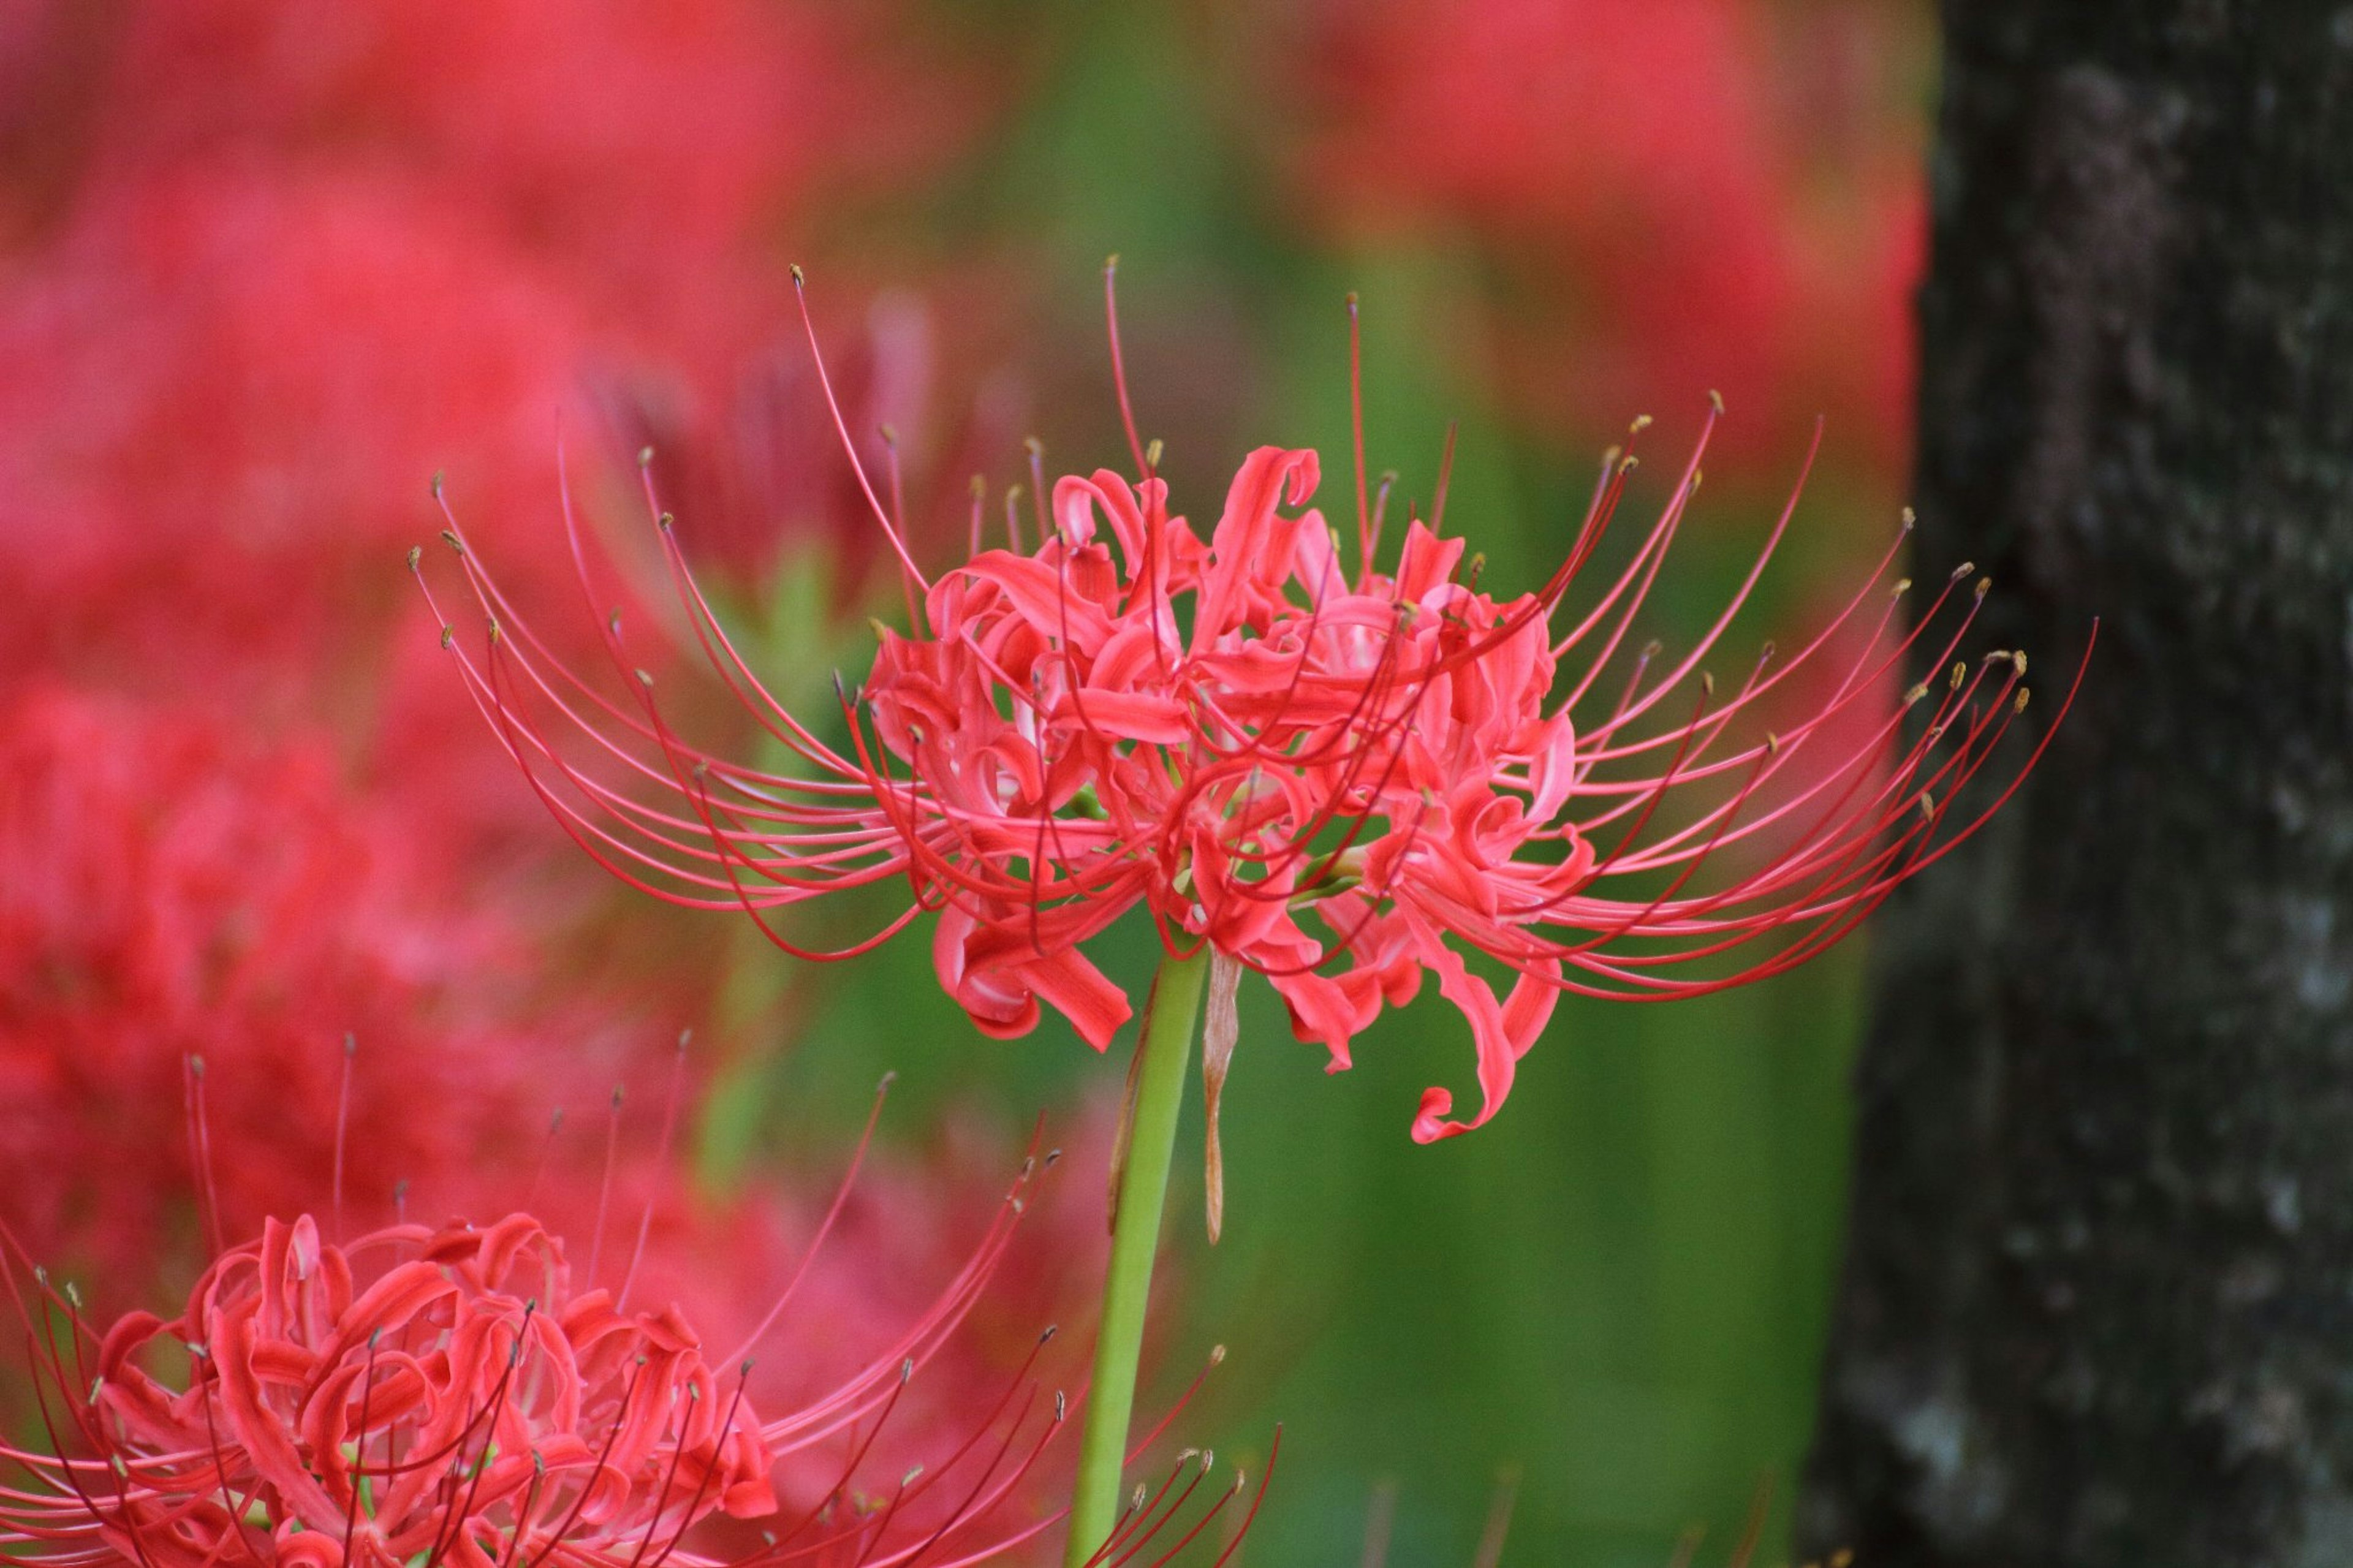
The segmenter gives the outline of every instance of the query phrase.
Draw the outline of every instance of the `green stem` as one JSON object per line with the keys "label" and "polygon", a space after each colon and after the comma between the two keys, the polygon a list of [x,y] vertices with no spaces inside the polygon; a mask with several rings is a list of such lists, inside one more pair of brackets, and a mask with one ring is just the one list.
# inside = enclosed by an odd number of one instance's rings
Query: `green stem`
{"label": "green stem", "polygon": [[1206,947],[1192,958],[1164,957],[1155,981],[1137,1051],[1134,1095],[1113,1221],[1113,1244],[1101,1309],[1092,1378],[1084,1415],[1065,1561],[1067,1568],[1082,1568],[1102,1548],[1118,1519],[1122,1500],[1122,1479],[1150,1287],[1182,1099],[1208,957]]}

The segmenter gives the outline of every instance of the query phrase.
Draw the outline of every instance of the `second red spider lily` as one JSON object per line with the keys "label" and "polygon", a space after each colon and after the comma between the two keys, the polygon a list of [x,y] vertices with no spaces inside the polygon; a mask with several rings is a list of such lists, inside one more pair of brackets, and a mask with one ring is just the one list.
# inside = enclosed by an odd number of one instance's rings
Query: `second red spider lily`
{"label": "second red spider lily", "polygon": [[[1725,686],[1710,666],[1792,518],[1795,495],[1722,615],[1677,657],[1637,643],[1634,626],[1694,500],[1715,406],[1656,520],[1588,598],[1588,570],[1619,511],[1634,456],[1613,449],[1563,562],[1535,591],[1504,597],[1482,585],[1482,559],[1445,531],[1445,482],[1383,566],[1388,483],[1368,488],[1358,438],[1353,542],[1308,504],[1321,475],[1316,453],[1262,447],[1246,458],[1207,537],[1170,510],[1167,488],[1128,418],[1138,479],[1103,469],[1047,483],[1033,448],[1030,506],[1008,493],[1001,545],[987,549],[976,490],[969,560],[931,580],[911,556],[891,477],[859,476],[908,585],[910,632],[885,629],[868,680],[831,715],[799,716],[774,699],[711,611],[648,488],[692,633],[724,684],[797,766],[765,772],[704,751],[673,731],[611,616],[603,637],[624,694],[575,674],[525,626],[451,521],[448,533],[490,627],[479,655],[444,631],[476,700],[565,830],[618,877],[679,905],[744,910],[781,949],[808,959],[862,953],[932,910],[938,978],[985,1033],[1024,1035],[1050,1005],[1100,1050],[1134,1012],[1128,995],[1087,956],[1086,942],[1131,909],[1147,909],[1170,954],[1264,974],[1287,1003],[1294,1032],[1347,1068],[1353,1037],[1432,976],[1471,1024],[1482,1104],[1462,1121],[1446,1088],[1425,1090],[1412,1133],[1429,1142],[1487,1121],[1563,992],[1641,1001],[1694,995],[1778,973],[1837,942],[1905,879],[1975,831],[2009,792],[1952,810],[2025,705],[2025,657],[2007,651],[1954,664],[1987,585],[1963,566],[1905,630],[1885,583],[1900,549],[1796,652],[1765,651]],[[820,953],[778,926],[774,912],[836,892],[901,879],[907,900],[879,932]],[[1892,705],[1882,695],[1911,660],[1952,672]],[[1794,691],[1820,694],[1809,711],[1767,733]]]}
{"label": "second red spider lily", "polygon": [[[868,1146],[862,1139],[847,1180],[781,1291],[732,1356],[706,1347],[690,1310],[635,1305],[646,1226],[624,1268],[600,1271],[594,1244],[584,1265],[542,1213],[518,1209],[485,1225],[396,1223],[344,1237],[339,1211],[267,1218],[257,1237],[216,1248],[180,1311],[92,1321],[79,1290],[35,1266],[29,1291],[17,1278],[30,1256],[1,1225],[0,1277],[34,1353],[29,1389],[48,1446],[0,1448],[26,1483],[0,1489],[0,1552],[59,1568],[203,1568],[240,1557],[262,1568],[661,1568],[913,1567],[1018,1560],[1063,1514],[1036,1502],[1033,1475],[1066,1426],[1066,1400],[1037,1376],[1053,1331],[1039,1335],[1001,1391],[971,1386],[958,1417],[967,1432],[892,1479],[872,1479],[877,1440],[989,1286],[1052,1157],[1026,1159],[976,1245],[926,1307],[843,1375],[814,1389],[800,1371],[836,1352],[789,1310],[843,1209]],[[1230,1558],[1265,1492],[1243,1504],[1240,1471],[1209,1480],[1215,1459],[1186,1449],[1157,1495],[1139,1500],[1089,1563],[1166,1563],[1205,1539]],[[190,1064],[191,1140],[209,1164],[202,1074]]]}

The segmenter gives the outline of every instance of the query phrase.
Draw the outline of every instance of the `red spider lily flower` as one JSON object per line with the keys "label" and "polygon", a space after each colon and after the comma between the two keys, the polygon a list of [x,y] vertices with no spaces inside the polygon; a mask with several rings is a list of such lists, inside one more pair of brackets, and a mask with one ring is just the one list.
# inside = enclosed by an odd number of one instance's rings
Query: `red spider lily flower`
{"label": "red spider lily flower", "polygon": [[[772,699],[716,621],[661,518],[661,535],[689,616],[720,677],[799,766],[759,772],[696,748],[675,733],[610,622],[607,647],[629,695],[618,699],[553,661],[452,522],[448,535],[489,623],[479,656],[443,629],[476,701],[563,827],[612,872],[680,905],[743,908],[780,947],[807,958],[860,953],[933,910],[938,977],[985,1033],[1024,1035],[1050,1005],[1100,1050],[1133,1011],[1084,945],[1130,909],[1147,909],[1168,949],[1264,973],[1289,1004],[1294,1033],[1346,1068],[1353,1037],[1431,975],[1472,1026],[1482,1105],[1470,1121],[1452,1120],[1450,1090],[1427,1089],[1412,1133],[1429,1142],[1489,1120],[1563,992],[1646,1001],[1694,995],[1776,974],[1838,941],[1909,876],[1970,835],[2006,797],[1953,813],[2024,706],[2022,655],[1958,663],[1907,740],[1907,704],[1851,721],[1917,653],[1942,670],[1955,657],[1984,592],[1957,573],[1909,631],[1895,630],[1902,594],[1875,593],[1902,547],[1792,656],[1762,655],[1726,692],[1707,668],[1795,512],[1794,494],[1730,605],[1677,658],[1633,646],[1633,626],[1697,490],[1712,414],[1666,504],[1613,577],[1588,587],[1588,570],[1618,510],[1634,459],[1613,450],[1566,559],[1535,591],[1501,597],[1481,584],[1482,562],[1444,531],[1444,486],[1382,568],[1383,496],[1370,497],[1357,437],[1354,551],[1309,503],[1321,471],[1314,452],[1262,447],[1247,458],[1206,538],[1176,514],[1128,416],[1138,479],[1106,470],[1059,479],[1025,543],[1018,510],[1008,508],[1008,542],[930,581],[906,552],[904,523],[860,474],[908,581],[912,632],[886,631],[860,698],[840,702],[841,745]],[[771,911],[899,879],[910,897],[878,933],[837,952],[813,952],[775,924]],[[1810,679],[1820,703],[1778,732],[1750,733],[1743,722]],[[1710,865],[1769,843],[1770,856],[1715,878]],[[594,745],[577,761],[549,717]],[[1857,749],[1821,766],[1831,742]]]}
{"label": "red spider lily flower", "polygon": [[[849,1176],[782,1290],[730,1355],[709,1351],[686,1309],[635,1305],[651,1208],[617,1282],[599,1282],[596,1246],[585,1268],[540,1215],[516,1210],[488,1225],[396,1223],[338,1243],[333,1220],[310,1214],[265,1220],[258,1237],[217,1249],[175,1317],[133,1310],[101,1329],[85,1317],[79,1292],[37,1268],[30,1297],[9,1272],[9,1291],[37,1352],[35,1392],[48,1450],[0,1447],[32,1484],[0,1490],[0,1548],[27,1562],[200,1568],[233,1558],[306,1568],[572,1565],[965,1564],[1017,1554],[1061,1519],[1029,1503],[1031,1477],[1063,1426],[1066,1401],[1035,1376],[1052,1331],[1035,1337],[1012,1378],[960,1411],[966,1435],[890,1482],[870,1483],[879,1435],[989,1287],[1050,1159],[1029,1158],[948,1282],[886,1343],[815,1390],[792,1374],[806,1358],[828,1359],[824,1333],[804,1344],[796,1298],[845,1207],[868,1145],[862,1138]],[[1208,1467],[1187,1451],[1159,1497],[1092,1561],[1167,1560],[1214,1523],[1244,1488],[1238,1482],[1196,1497]],[[786,1374],[754,1393],[767,1358]],[[200,1098],[191,1105],[201,1149],[206,1137]]]}
{"label": "red spider lily flower", "polygon": [[[613,1106],[601,1128],[567,1116],[547,1139],[524,1205],[550,1229],[577,1243],[574,1259],[590,1281],[632,1280],[634,1300],[691,1301],[697,1329],[723,1349],[754,1342],[777,1326],[776,1297],[788,1289],[790,1356],[762,1354],[762,1407],[820,1400],[894,1347],[897,1324],[921,1320],[998,1215],[1003,1131],[982,1119],[955,1120],[927,1133],[921,1161],[896,1148],[860,1149],[850,1180],[836,1182],[803,1166],[757,1163],[717,1194],[687,1179],[643,1119]],[[1083,1342],[1092,1321],[1082,1308],[1106,1245],[1102,1225],[1079,1188],[1060,1181],[1032,1184],[1020,1201],[1020,1234],[938,1354],[899,1395],[887,1426],[871,1436],[864,1473],[894,1476],[959,1446],[976,1410],[992,1403],[1033,1352],[1041,1323],[1059,1322],[1066,1336]],[[417,1189],[438,1199],[438,1212],[503,1213],[522,1186],[512,1172]],[[787,1507],[818,1509],[836,1478],[799,1465],[777,1472],[777,1494]],[[1045,1505],[1062,1479],[1052,1453],[1009,1500],[1019,1509]],[[1083,1163],[1108,1137],[1098,1117],[1061,1142]],[[674,1101],[659,1121],[665,1131],[693,1125],[692,1104]],[[670,1068],[673,1090],[694,1077],[683,1054]]]}
{"label": "red spider lily flower", "polygon": [[119,183],[88,194],[74,220],[25,265],[0,302],[0,503],[25,522],[0,534],[0,570],[25,591],[0,643],[15,660],[232,706],[288,688],[343,689],[357,667],[379,659],[384,594],[368,584],[411,531],[414,508],[390,500],[440,461],[483,488],[519,496],[585,339],[581,309],[544,275],[420,192],[375,180],[280,179],[202,170],[183,177]]}
{"label": "red spider lily flower", "polygon": [[[530,984],[524,931],[479,897],[461,902],[427,861],[420,836],[343,790],[323,738],[257,745],[224,721],[36,686],[0,706],[0,1185],[12,1224],[51,1261],[93,1268],[110,1300],[165,1258],[195,1180],[184,1151],[184,1064],[193,1057],[213,1064],[212,1121],[239,1157],[218,1166],[214,1190],[227,1223],[243,1231],[294,1193],[322,1188],[348,1131],[353,1153],[344,1184],[367,1213],[388,1210],[396,1183],[434,1183],[475,1167],[508,1143],[516,1121],[541,1117],[583,1060],[616,1062],[617,1036],[577,1001],[550,1006]],[[350,1036],[362,1047],[354,1058],[334,1047]]]}

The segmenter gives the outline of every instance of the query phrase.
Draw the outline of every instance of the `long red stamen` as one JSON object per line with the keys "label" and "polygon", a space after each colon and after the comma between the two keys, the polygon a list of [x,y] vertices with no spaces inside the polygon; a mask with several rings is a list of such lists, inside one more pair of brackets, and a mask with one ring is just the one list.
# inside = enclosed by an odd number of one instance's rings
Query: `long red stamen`
{"label": "long red stamen", "polygon": [[[1103,268],[1106,326],[1113,383],[1124,429],[1138,475],[1144,474],[1147,467],[1144,447],[1140,439],[1126,381],[1118,322],[1116,295],[1116,274],[1119,258],[1115,254],[1107,258]],[[1040,519],[1041,538],[1045,524]]]}
{"label": "long red stamen", "polygon": [[[682,1093],[684,1068],[691,1031],[681,1031],[673,1056],[656,1156],[657,1168],[667,1168]],[[630,1258],[615,1298],[617,1310],[625,1310],[630,1290],[643,1258],[653,1221],[654,1196],[649,1193],[641,1209],[640,1220]]]}
{"label": "long red stamen", "polygon": [[[900,532],[881,503],[858,454],[827,371],[807,302],[806,282],[802,269],[797,265],[791,268],[795,294],[818,382],[844,452],[871,513],[882,530],[902,570],[915,590],[926,593],[931,585],[913,561]],[[923,624],[919,617],[914,624],[920,631]]]}

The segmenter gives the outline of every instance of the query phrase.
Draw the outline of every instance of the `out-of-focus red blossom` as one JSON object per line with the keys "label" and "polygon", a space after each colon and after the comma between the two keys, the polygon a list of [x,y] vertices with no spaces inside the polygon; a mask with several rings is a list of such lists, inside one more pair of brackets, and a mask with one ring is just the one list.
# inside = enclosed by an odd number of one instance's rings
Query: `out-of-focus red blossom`
{"label": "out-of-focus red blossom", "polygon": [[[0,647],[14,663],[99,673],[111,683],[249,697],[260,688],[313,710],[333,700],[363,726],[377,712],[384,575],[436,469],[519,515],[541,514],[560,411],[617,376],[722,385],[775,327],[789,226],[832,181],[910,178],[947,151],[985,100],[976,73],[903,42],[884,16],[761,0],[605,0],[556,9],[520,0],[428,0],[428,4],[155,0],[106,10],[32,0],[6,18],[26,58],[7,74],[72,110],[0,132],[25,141],[26,187],[0,196],[25,213],[0,290],[0,568],[25,590]],[[395,685],[395,726],[418,721]]]}
{"label": "out-of-focus red blossom", "polygon": [[[743,908],[786,952],[830,959],[867,951],[931,910],[939,981],[987,1034],[1025,1035],[1050,1005],[1100,1050],[1133,1013],[1127,994],[1088,958],[1084,945],[1131,908],[1148,909],[1167,949],[1265,973],[1289,1004],[1294,1032],[1348,1067],[1353,1037],[1432,975],[1472,1026],[1482,1104],[1472,1121],[1452,1121],[1450,1090],[1427,1089],[1413,1131],[1424,1142],[1464,1132],[1493,1115],[1562,992],[1644,1001],[1691,995],[1778,973],[1841,938],[1905,879],[1974,831],[2006,797],[1952,810],[2025,705],[2023,654],[1957,664],[1916,727],[1882,694],[1917,647],[1940,669],[1956,656],[1985,590],[1955,576],[1908,633],[1894,631],[1904,591],[1879,593],[1902,539],[1824,628],[1783,658],[1768,648],[1721,692],[1708,667],[1795,512],[1794,496],[1731,603],[1695,646],[1671,658],[1631,634],[1698,487],[1712,415],[1662,511],[1613,579],[1584,582],[1635,464],[1613,450],[1566,560],[1536,592],[1497,597],[1436,504],[1383,570],[1381,512],[1357,464],[1354,548],[1308,502],[1320,479],[1314,452],[1261,447],[1247,458],[1207,539],[1168,510],[1167,489],[1128,421],[1139,481],[1106,470],[1060,479],[1030,530],[1009,510],[1008,542],[928,582],[903,546],[904,524],[877,499],[874,517],[904,566],[915,623],[908,636],[886,630],[860,700],[841,699],[842,749],[769,695],[697,590],[667,516],[659,535],[717,674],[796,763],[772,773],[702,750],[677,733],[615,623],[605,635],[619,697],[553,659],[452,521],[448,537],[487,625],[479,654],[435,605],[469,691],[566,833],[615,875],[685,908]],[[811,952],[769,917],[828,893],[905,880],[912,897],[875,934],[840,952]],[[1774,731],[1757,721],[1809,684],[1812,701]],[[1512,980],[1502,996],[1472,957]]]}
{"label": "out-of-focus red blossom", "polygon": [[1753,454],[1787,443],[1816,412],[1829,412],[1843,443],[1864,438],[1880,472],[1896,473],[1907,450],[1911,369],[1910,292],[1926,258],[1920,142],[1905,78],[1922,53],[1923,19],[1886,5],[1792,6],[1756,0],[1378,0],[1310,7],[1296,37],[1304,81],[1300,185],[1311,205],[1344,226],[1385,237],[1436,225],[1468,230],[1503,260],[1514,290],[1493,338],[1514,407],[1593,430],[1616,423],[1627,405],[1677,408],[1714,386],[1745,416],[1725,432]]}
{"label": "out-of-focus red blossom", "polygon": [[[93,193],[69,229],[20,266],[0,296],[0,573],[18,590],[0,637],[9,664],[252,715],[332,711],[347,741],[448,762],[392,779],[454,835],[497,821],[512,798],[450,740],[448,704],[417,693],[413,650],[386,647],[401,552],[430,510],[426,481],[437,469],[523,527],[543,529],[540,559],[565,575],[549,481],[557,459],[558,414],[594,383],[677,385],[690,408],[720,371],[696,367],[676,341],[591,321],[562,276],[413,184],[196,171]],[[734,516],[748,555],[836,538],[853,570],[870,536],[843,497],[754,523],[749,494]],[[927,420],[920,341],[898,342],[894,384],[874,387],[873,405],[921,441]],[[794,448],[831,436],[804,420],[763,439],[779,478],[813,471],[816,459]],[[670,440],[660,449],[691,454],[713,444]],[[923,329],[905,321],[894,337],[919,341]]]}
{"label": "out-of-focus red blossom", "polygon": [[354,1036],[345,1186],[354,1214],[389,1215],[396,1184],[497,1163],[517,1123],[542,1118],[558,1064],[613,1056],[607,1024],[525,1005],[526,954],[518,932],[426,874],[406,829],[343,792],[322,743],[257,747],[225,722],[35,688],[0,710],[0,1184],[11,1224],[50,1261],[90,1266],[106,1300],[149,1279],[186,1215],[192,1184],[185,1108],[190,1058],[205,1062],[213,1136],[236,1156],[214,1162],[219,1208],[238,1231],[331,1179],[347,1064],[339,1042]]}
{"label": "out-of-focus red blossom", "polygon": [[[723,1348],[749,1342],[773,1325],[776,1300],[789,1289],[794,1352],[786,1362],[765,1357],[761,1379],[772,1398],[811,1403],[879,1358],[891,1359],[902,1325],[919,1321],[988,1227],[1013,1172],[1000,1132],[954,1121],[923,1160],[892,1149],[860,1156],[837,1189],[797,1172],[788,1178],[757,1167],[723,1196],[702,1194],[638,1135],[604,1181],[596,1165],[602,1132],[568,1123],[549,1175],[535,1182],[531,1209],[553,1228],[602,1252],[607,1276],[630,1268],[641,1300],[693,1301],[698,1326]],[[870,1472],[894,1477],[967,1436],[974,1412],[1002,1395],[1050,1323],[1082,1345],[1090,1326],[1082,1312],[1098,1281],[1107,1240],[1099,1208],[1086,1203],[1084,1187],[1053,1178],[1025,1184],[1018,1216],[1023,1233],[961,1320],[955,1338],[899,1396],[889,1423],[871,1438]],[[799,1470],[779,1479],[786,1502],[815,1508],[831,1479]],[[1061,1476],[1049,1464],[1018,1495],[1043,1503]],[[495,1209],[504,1184],[480,1183],[464,1206]],[[1082,1127],[1079,1169],[1103,1130]],[[631,1260],[643,1228],[642,1261]]]}
{"label": "out-of-focus red blossom", "polygon": [[[344,1240],[327,1214],[265,1218],[255,1240],[218,1248],[177,1316],[131,1312],[102,1330],[84,1318],[81,1296],[37,1269],[32,1300],[9,1285],[28,1330],[48,1313],[36,1407],[51,1437],[47,1453],[4,1448],[36,1485],[0,1495],[0,1544],[32,1561],[195,1568],[230,1554],[310,1568],[373,1564],[668,1562],[705,1564],[964,1563],[1019,1554],[1059,1520],[1048,1484],[1064,1406],[1046,1380],[1059,1365],[1033,1321],[1011,1352],[967,1343],[976,1320],[1022,1310],[996,1296],[1018,1228],[1036,1223],[1046,1164],[1034,1155],[987,1200],[943,1205],[933,1184],[802,1204],[763,1184],[713,1211],[690,1198],[667,1165],[663,1152],[596,1172],[566,1157],[539,1173],[527,1211],[490,1205],[497,1222],[397,1223]],[[1238,1486],[1161,1506],[1096,1562],[1136,1547],[1155,1553],[1223,1511]]]}
{"label": "out-of-focus red blossom", "polygon": [[[676,512],[688,546],[718,581],[754,597],[765,589],[787,544],[803,554],[820,542],[834,554],[834,568],[851,581],[862,578],[880,547],[855,478],[834,444],[824,392],[799,341],[781,336],[712,376],[616,372],[600,390],[604,415],[621,455],[641,459],[652,486]],[[863,461],[877,475],[897,470],[906,514],[916,520],[955,520],[969,476],[1016,444],[1024,405],[1008,374],[983,377],[977,386],[942,384],[955,364],[988,356],[969,328],[987,318],[957,298],[937,308],[913,292],[891,289],[870,301],[860,331],[834,371],[834,389]],[[919,537],[918,548],[949,542]]]}
{"label": "out-of-focus red blossom", "polygon": [[527,0],[147,0],[91,20],[69,0],[54,0],[26,30],[62,50],[81,33],[101,34],[90,92],[108,104],[82,155],[96,180],[190,164],[274,169],[300,178],[327,168],[413,180],[434,188],[439,203],[489,216],[510,237],[559,258],[611,303],[628,298],[640,311],[688,294],[711,268],[735,265],[764,226],[796,215],[827,180],[902,178],[940,155],[986,103],[977,79],[912,48],[890,15],[768,0],[601,0],[554,8]]}
{"label": "out-of-focus red blossom", "polygon": [[4,638],[14,663],[81,668],[133,684],[249,693],[253,683],[342,668],[369,652],[404,535],[414,528],[436,460],[501,495],[544,489],[556,407],[583,334],[574,305],[548,278],[411,191],[344,180],[282,181],[198,173],[108,191],[10,281],[0,313],[0,502],[14,521],[0,532],[0,568],[19,589]]}

